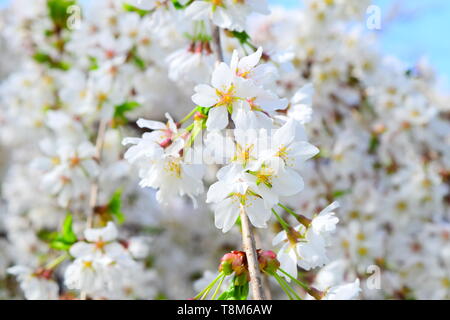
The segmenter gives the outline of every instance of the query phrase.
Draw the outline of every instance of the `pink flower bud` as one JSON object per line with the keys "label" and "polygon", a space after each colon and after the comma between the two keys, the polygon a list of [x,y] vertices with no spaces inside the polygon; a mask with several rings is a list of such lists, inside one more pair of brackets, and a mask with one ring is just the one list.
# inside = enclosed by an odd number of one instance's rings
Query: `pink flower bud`
{"label": "pink flower bud", "polygon": [[260,270],[269,274],[273,274],[277,271],[280,266],[280,262],[277,259],[277,254],[272,251],[268,251],[258,250],[258,258]]}
{"label": "pink flower bud", "polygon": [[166,148],[172,144],[172,139],[168,138],[166,139],[160,143],[160,145],[162,148]]}

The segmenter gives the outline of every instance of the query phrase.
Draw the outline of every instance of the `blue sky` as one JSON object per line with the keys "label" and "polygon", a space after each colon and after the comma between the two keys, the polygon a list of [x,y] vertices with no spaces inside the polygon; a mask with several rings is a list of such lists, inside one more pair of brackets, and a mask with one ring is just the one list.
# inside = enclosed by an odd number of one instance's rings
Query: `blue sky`
{"label": "blue sky", "polygon": [[[386,53],[394,55],[398,57],[410,66],[422,56],[427,56],[432,65],[437,69],[439,74],[450,79],[450,6],[450,0],[375,0],[373,2],[381,7],[383,19],[387,18],[392,11],[391,9],[397,2],[402,9],[394,22],[382,24],[382,29],[379,33],[381,44],[381,49]],[[300,5],[301,0],[269,0],[269,2],[275,5],[282,5],[288,7],[295,7]],[[3,5],[10,0],[0,0],[0,5]]]}
{"label": "blue sky", "polygon": [[[387,19],[393,11],[392,9],[398,4],[401,9],[396,16],[396,19],[382,25],[382,29],[378,32],[380,39],[380,46],[384,53],[391,54],[396,56],[409,65],[413,65],[420,57],[425,56],[428,58],[432,66],[437,70],[439,75],[443,76],[448,82],[450,75],[450,0],[374,0],[373,3],[380,6],[383,20]],[[273,4],[295,7],[299,5],[300,0],[268,0]]]}

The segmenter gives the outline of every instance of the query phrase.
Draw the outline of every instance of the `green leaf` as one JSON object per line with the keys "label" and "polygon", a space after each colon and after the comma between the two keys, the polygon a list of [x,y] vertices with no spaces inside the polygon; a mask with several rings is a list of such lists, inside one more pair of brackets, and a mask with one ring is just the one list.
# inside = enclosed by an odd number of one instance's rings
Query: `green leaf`
{"label": "green leaf", "polygon": [[44,64],[45,63],[51,63],[52,59],[49,55],[42,52],[38,52],[33,55],[33,58],[36,62]]}
{"label": "green leaf", "polygon": [[231,35],[235,38],[242,44],[247,44],[250,40],[250,36],[244,31],[240,32],[236,31],[231,31]]}
{"label": "green leaf", "polygon": [[115,217],[120,224],[124,222],[125,220],[125,216],[121,209],[122,207],[121,197],[122,195],[122,190],[118,189],[113,195],[108,205],[108,210],[111,215]]}
{"label": "green leaf", "polygon": [[148,14],[152,12],[151,10],[144,10],[130,4],[124,3],[123,5],[123,9],[128,12],[134,12],[138,14],[142,17],[143,17]]}
{"label": "green leaf", "polygon": [[38,232],[37,237],[41,240],[45,242],[50,242],[57,238],[58,232],[54,231],[45,230],[41,230],[39,231]]}
{"label": "green leaf", "polygon": [[246,300],[248,296],[249,290],[249,284],[247,280],[246,281],[247,275],[243,274],[239,276],[234,276],[233,280],[230,285],[230,286],[227,291],[226,291],[219,296],[218,300]]}
{"label": "green leaf", "polygon": [[57,250],[69,250],[72,245],[77,241],[76,235],[73,230],[73,218],[72,214],[68,213],[62,225],[60,232],[56,233],[50,242],[50,247]]}
{"label": "green leaf", "polygon": [[74,233],[73,228],[73,216],[72,214],[68,214],[65,219],[63,223],[62,230],[62,238],[65,242],[70,243],[75,243],[77,240],[76,234]]}
{"label": "green leaf", "polygon": [[352,191],[348,190],[338,190],[334,191],[332,195],[334,199],[340,198],[341,197],[345,195],[350,193]]}
{"label": "green leaf", "polygon": [[137,67],[142,70],[144,70],[146,69],[146,65],[143,59],[136,54],[133,54],[132,59],[132,60]]}
{"label": "green leaf", "polygon": [[68,8],[76,4],[76,1],[72,0],[47,0],[47,6],[50,17],[54,24],[56,29],[67,29],[67,21],[70,15],[68,12]]}
{"label": "green leaf", "polygon": [[193,1],[193,0],[188,1],[185,5],[183,5],[178,1],[180,0],[172,0],[172,3],[175,9],[180,10],[187,8]]}
{"label": "green leaf", "polygon": [[37,62],[39,63],[48,65],[48,67],[55,69],[59,69],[65,71],[69,70],[71,65],[63,61],[56,61],[49,55],[43,52],[38,52],[33,55],[33,59]]}
{"label": "green leaf", "polygon": [[126,118],[126,113],[131,111],[139,107],[141,105],[137,102],[133,101],[129,101],[122,104],[118,105],[115,106],[114,116],[113,117],[113,127],[116,128],[122,125],[125,125],[128,121],[127,116]]}
{"label": "green leaf", "polygon": [[368,150],[370,154],[374,154],[378,148],[380,144],[380,141],[377,135],[373,134],[371,138],[369,144],[369,150]]}
{"label": "green leaf", "polygon": [[89,58],[90,64],[89,69],[90,71],[97,70],[99,67],[97,58],[93,57],[90,56]]}

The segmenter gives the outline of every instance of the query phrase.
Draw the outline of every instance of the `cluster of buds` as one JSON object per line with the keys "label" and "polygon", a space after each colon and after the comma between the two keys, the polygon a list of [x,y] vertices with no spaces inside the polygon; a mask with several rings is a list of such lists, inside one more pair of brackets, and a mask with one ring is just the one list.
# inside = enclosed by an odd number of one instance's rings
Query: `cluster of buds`
{"label": "cluster of buds", "polygon": [[[247,281],[249,280],[249,274],[247,260],[245,252],[241,251],[232,251],[226,254],[221,258],[221,262],[219,267],[219,271],[226,275],[230,275],[234,273],[237,276],[246,275]],[[267,251],[259,249],[257,251],[257,255],[260,271],[272,275],[276,273],[280,266],[280,263],[277,259],[277,255],[272,251]]]}
{"label": "cluster of buds", "polygon": [[210,42],[205,40],[201,40],[197,41],[192,41],[189,47],[189,52],[197,54],[202,54],[209,55],[213,53],[212,49],[211,48]]}
{"label": "cluster of buds", "polygon": [[53,270],[51,269],[43,268],[39,268],[33,275],[38,278],[40,278],[44,279],[49,280],[52,278],[53,274]]}

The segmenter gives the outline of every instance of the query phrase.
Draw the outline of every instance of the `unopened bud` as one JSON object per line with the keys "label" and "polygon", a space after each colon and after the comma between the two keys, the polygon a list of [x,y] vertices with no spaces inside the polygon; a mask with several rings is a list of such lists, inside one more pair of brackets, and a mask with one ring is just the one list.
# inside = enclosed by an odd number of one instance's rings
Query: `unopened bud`
{"label": "unopened bud", "polygon": [[41,268],[36,271],[35,274],[37,277],[47,279],[47,280],[51,279],[53,274],[53,270],[49,269],[47,269]]}
{"label": "unopened bud", "polygon": [[172,143],[172,139],[168,138],[164,140],[160,143],[160,145],[162,148],[166,148],[170,146]]}
{"label": "unopened bud", "polygon": [[278,270],[280,266],[280,262],[277,260],[277,256],[275,252],[271,251],[268,251],[258,250],[258,258],[259,266],[260,270],[267,273],[271,275],[275,274]]}
{"label": "unopened bud", "polygon": [[227,253],[221,258],[221,262],[219,267],[219,271],[224,273],[225,275],[229,275],[233,273],[233,270],[232,265],[235,259],[236,259],[236,255],[232,253]]}
{"label": "unopened bud", "polygon": [[374,126],[372,130],[373,134],[378,135],[379,135],[383,134],[386,130],[387,129],[385,125],[383,124],[378,124],[374,125]]}
{"label": "unopened bud", "polygon": [[302,215],[297,215],[296,217],[297,221],[301,223],[301,224],[307,228],[311,225],[312,221],[312,220]]}
{"label": "unopened bud", "polygon": [[205,116],[207,115],[205,115],[200,112],[196,112],[194,115],[194,120],[197,121],[202,120],[208,117]]}
{"label": "unopened bud", "polygon": [[246,257],[244,252],[238,251],[232,251],[232,252],[225,254],[221,259],[221,263],[219,267],[219,271],[224,273],[225,275],[229,275],[233,273],[233,272],[238,276],[242,274],[247,271],[246,261],[245,257]]}
{"label": "unopened bud", "polygon": [[302,235],[297,231],[293,228],[292,227],[287,230],[287,237],[290,243],[292,244],[296,244],[302,237]]}
{"label": "unopened bud", "polygon": [[321,300],[325,296],[325,292],[319,290],[314,288],[310,288],[308,291],[308,294],[315,298],[317,300]]}

